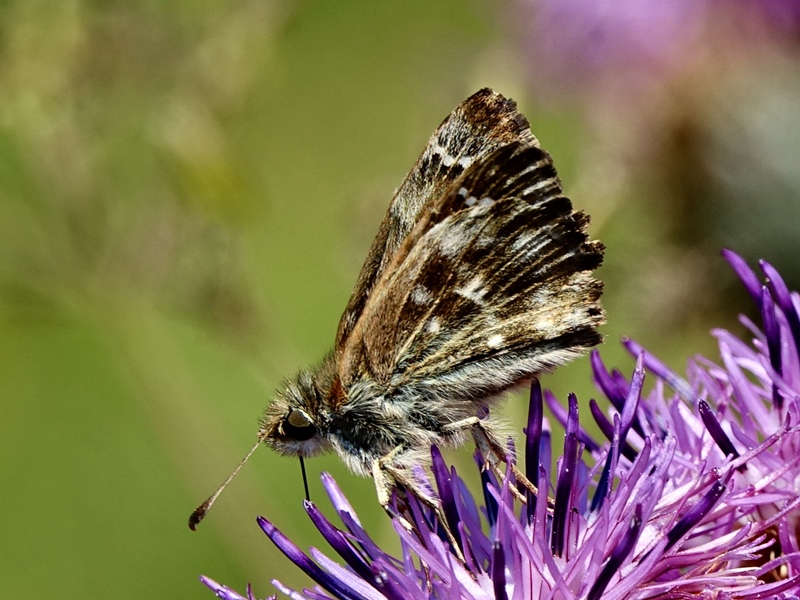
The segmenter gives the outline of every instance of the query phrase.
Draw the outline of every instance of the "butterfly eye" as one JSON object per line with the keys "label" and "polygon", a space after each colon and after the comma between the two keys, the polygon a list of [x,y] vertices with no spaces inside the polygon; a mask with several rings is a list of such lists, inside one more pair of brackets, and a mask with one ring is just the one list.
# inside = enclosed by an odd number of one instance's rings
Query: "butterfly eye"
{"label": "butterfly eye", "polygon": [[316,434],[317,429],[304,412],[297,409],[292,409],[289,414],[285,417],[283,424],[284,433],[289,437],[297,441],[305,441],[310,439]]}

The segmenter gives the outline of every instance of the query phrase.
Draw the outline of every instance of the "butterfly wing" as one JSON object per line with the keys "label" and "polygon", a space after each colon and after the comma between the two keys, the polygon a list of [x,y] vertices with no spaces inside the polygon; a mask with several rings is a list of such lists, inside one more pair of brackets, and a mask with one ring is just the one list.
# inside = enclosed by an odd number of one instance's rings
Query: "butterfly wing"
{"label": "butterfly wing", "polygon": [[342,383],[353,382],[367,373],[371,379],[391,389],[401,386],[431,387],[452,397],[486,398],[577,356],[602,339],[595,329],[605,320],[599,302],[602,286],[590,273],[602,262],[602,244],[588,240],[585,230],[588,218],[574,210],[563,193],[549,154],[525,139],[507,143],[472,163],[426,211],[420,213],[416,224],[397,250],[373,290],[345,346],[340,367]]}
{"label": "butterfly wing", "polygon": [[463,102],[448,116],[431,137],[425,149],[395,195],[370,250],[338,328],[335,346],[339,352],[346,343],[362,313],[370,296],[397,252],[418,222],[421,214],[425,214],[430,208],[464,172],[470,166],[504,145],[520,140],[527,145],[539,145],[530,131],[528,122],[516,109],[516,104],[487,88],[478,92]]}

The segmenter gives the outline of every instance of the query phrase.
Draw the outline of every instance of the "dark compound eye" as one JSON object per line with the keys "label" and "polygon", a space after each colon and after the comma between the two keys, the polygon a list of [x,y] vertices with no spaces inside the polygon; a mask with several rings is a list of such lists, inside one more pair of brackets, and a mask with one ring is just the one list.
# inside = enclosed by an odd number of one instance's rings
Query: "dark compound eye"
{"label": "dark compound eye", "polygon": [[297,409],[292,409],[283,422],[283,430],[285,435],[297,441],[305,441],[311,439],[316,434],[317,429],[304,412]]}

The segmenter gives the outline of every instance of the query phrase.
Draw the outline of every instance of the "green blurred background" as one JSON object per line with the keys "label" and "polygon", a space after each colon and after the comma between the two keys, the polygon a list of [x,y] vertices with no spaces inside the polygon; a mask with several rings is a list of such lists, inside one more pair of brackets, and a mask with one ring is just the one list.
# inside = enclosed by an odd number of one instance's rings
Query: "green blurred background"
{"label": "green blurred background", "polygon": [[[518,100],[544,146],[552,153],[573,203],[593,216],[592,234],[607,243],[605,360],[629,373],[633,362],[617,347],[621,334],[634,336],[678,369],[695,352],[714,354],[711,326],[732,326],[747,302],[717,254],[723,245],[774,261],[797,287],[799,82],[795,22],[765,20],[742,37],[743,18],[716,19],[708,30],[708,16],[684,13],[650,22],[602,16],[584,36],[573,35],[586,12],[549,26],[546,2],[355,1],[46,2],[18,0],[0,6],[0,478],[0,596],[210,598],[196,578],[202,573],[242,591],[249,580],[260,597],[272,592],[271,577],[298,588],[309,583],[272,546],[255,524],[255,515],[266,515],[303,548],[323,543],[304,516],[298,463],[261,450],[233,483],[195,534],[185,526],[190,513],[227,475],[254,440],[258,417],[281,379],[319,359],[330,348],[341,311],[391,196],[435,127],[457,103],[486,85]],[[309,461],[312,496],[330,515],[317,474],[332,471],[376,539],[393,548],[391,531],[375,500],[371,481],[346,474],[333,456]],[[585,359],[544,380],[561,397],[575,390],[584,402],[593,394]],[[643,55],[615,26],[625,25],[640,33],[673,24]],[[526,403],[510,402],[505,414],[519,430]],[[597,31],[630,47],[592,49]],[[469,450],[449,454],[469,471]]]}

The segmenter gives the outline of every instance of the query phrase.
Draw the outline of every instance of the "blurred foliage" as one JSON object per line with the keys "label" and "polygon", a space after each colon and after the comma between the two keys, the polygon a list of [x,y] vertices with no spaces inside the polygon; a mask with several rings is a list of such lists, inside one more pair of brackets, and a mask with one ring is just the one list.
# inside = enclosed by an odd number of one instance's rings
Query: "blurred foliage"
{"label": "blurred foliage", "polygon": [[[322,543],[301,511],[302,484],[296,462],[260,451],[194,535],[185,526],[190,511],[224,478],[253,440],[257,418],[280,379],[321,357],[332,341],[338,318],[389,198],[436,125],[463,98],[487,84],[517,99],[559,167],[574,203],[595,217],[592,232],[608,245],[606,359],[629,372],[631,364],[614,342],[625,332],[636,337],[677,367],[694,351],[714,352],[709,326],[730,324],[743,293],[720,294],[732,281],[717,256],[720,241],[787,262],[797,255],[771,233],[779,228],[789,240],[800,221],[780,218],[798,205],[797,170],[787,151],[797,145],[797,66],[785,56],[763,58],[783,70],[779,86],[757,62],[724,78],[724,113],[703,94],[673,94],[657,127],[629,106],[627,116],[642,136],[652,132],[655,152],[639,153],[635,144],[601,143],[620,121],[593,119],[590,87],[582,101],[542,99],[527,75],[530,50],[521,50],[526,22],[517,4],[413,0],[403,3],[266,0],[136,3],[16,0],[0,6],[0,396],[5,400],[0,429],[0,496],[7,527],[0,539],[0,578],[6,598],[31,593],[66,598],[210,597],[195,579],[201,572],[240,589],[250,580],[260,596],[270,592],[272,576],[298,588],[306,583],[259,532],[253,518],[264,513],[302,547]],[[312,497],[326,508],[315,472],[333,471],[375,537],[390,544],[391,532],[376,504],[371,481],[345,474],[334,456],[311,461]],[[592,394],[586,361],[580,361],[544,381],[562,397],[574,390],[584,402]],[[753,231],[754,199],[770,184],[779,189],[760,238]],[[673,80],[673,89],[698,90],[699,68]],[[740,151],[742,139],[759,150],[757,177],[747,177],[750,155]],[[518,430],[525,403],[511,402],[506,413]],[[469,466],[468,450],[449,454]]]}

